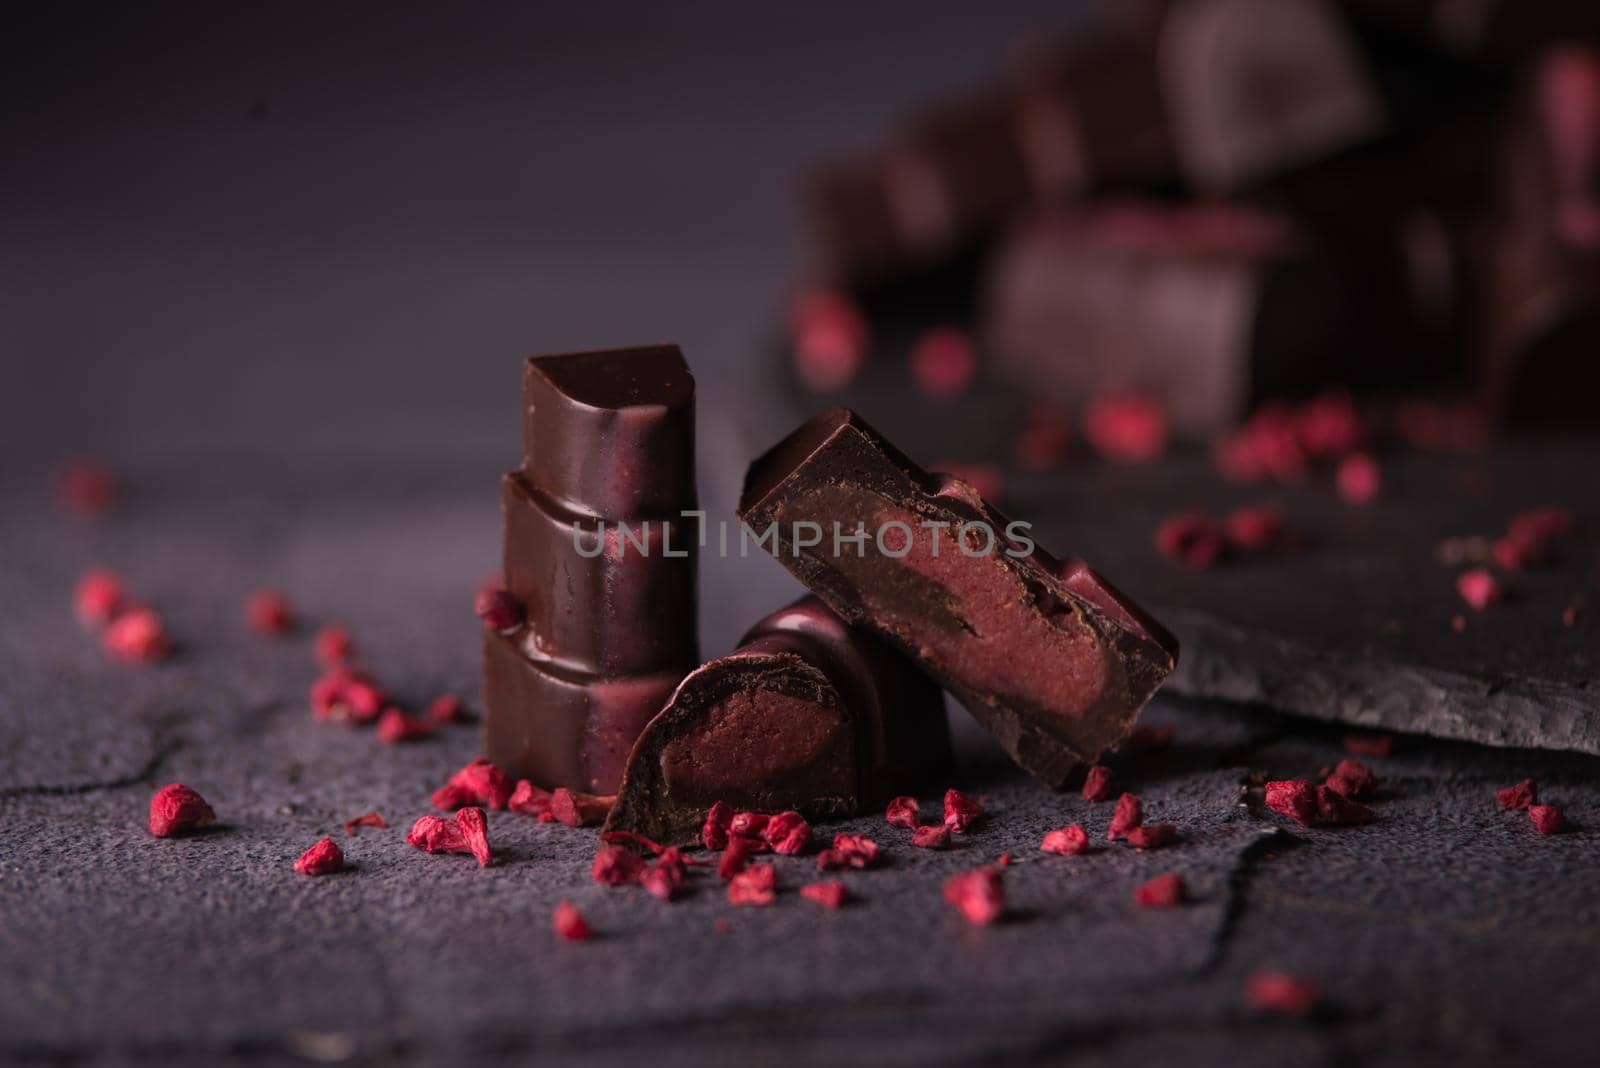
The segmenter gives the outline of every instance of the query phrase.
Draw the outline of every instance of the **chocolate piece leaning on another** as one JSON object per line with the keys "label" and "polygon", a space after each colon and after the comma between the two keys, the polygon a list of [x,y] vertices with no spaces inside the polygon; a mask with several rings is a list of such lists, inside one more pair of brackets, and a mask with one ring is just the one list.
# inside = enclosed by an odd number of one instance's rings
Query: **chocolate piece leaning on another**
{"label": "chocolate piece leaning on another", "polygon": [[722,800],[735,809],[772,812],[795,810],[814,820],[851,817],[896,795],[924,788],[947,770],[951,751],[941,692],[914,664],[867,632],[850,627],[816,598],[807,596],[754,625],[734,652],[705,664],[687,676],[635,744],[606,831],[629,831],[667,845],[697,842],[709,806]]}
{"label": "chocolate piece leaning on another", "polygon": [[1175,666],[1178,650],[1175,638],[1080,561],[1058,561],[1026,538],[1027,525],[1008,521],[961,480],[928,474],[848,409],[834,409],[806,423],[750,466],[738,512],[752,536],[848,622],[870,628],[918,660],[932,677],[957,696],[1022,767],[1049,786],[1060,788],[1078,762],[1090,762],[1127,735],[1139,711]]}

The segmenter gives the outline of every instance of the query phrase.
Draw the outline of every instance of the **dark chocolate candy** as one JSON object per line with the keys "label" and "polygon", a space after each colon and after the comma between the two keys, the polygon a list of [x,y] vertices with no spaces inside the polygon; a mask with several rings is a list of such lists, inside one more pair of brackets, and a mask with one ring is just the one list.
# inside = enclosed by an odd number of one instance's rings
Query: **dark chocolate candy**
{"label": "dark chocolate candy", "polygon": [[669,845],[696,842],[708,808],[720,799],[736,810],[774,812],[794,810],[816,820],[849,818],[898,794],[923,788],[949,764],[949,740],[941,692],[914,664],[865,631],[849,627],[815,597],[805,597],[754,625],[735,651],[690,672],[636,742],[606,829],[629,831]]}
{"label": "dark chocolate candy", "polygon": [[[1051,787],[1062,786],[1078,762],[1090,762],[1127,735],[1138,712],[1176,664],[1177,644],[1166,631],[1079,561],[1059,561],[1030,543],[1025,524],[1012,524],[958,479],[928,475],[851,411],[836,408],[806,423],[750,466],[741,499],[740,516],[763,545],[847,622],[870,628],[910,655],[966,705],[1021,766]],[[847,540],[864,529],[864,543]]]}
{"label": "dark chocolate candy", "polygon": [[485,741],[487,756],[510,773],[547,788],[563,786],[598,794],[614,793],[631,743],[683,674],[698,661],[696,602],[697,526],[694,475],[694,382],[676,346],[530,357],[524,375],[526,416],[523,470],[506,476],[502,490],[505,583],[526,605],[525,621],[514,632],[486,636]]}

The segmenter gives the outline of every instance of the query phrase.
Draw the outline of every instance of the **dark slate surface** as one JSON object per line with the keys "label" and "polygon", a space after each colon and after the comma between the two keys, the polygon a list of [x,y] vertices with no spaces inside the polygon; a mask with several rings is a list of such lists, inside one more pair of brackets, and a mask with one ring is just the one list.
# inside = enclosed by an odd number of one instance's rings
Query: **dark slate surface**
{"label": "dark slate surface", "polygon": [[[1372,762],[1387,784],[1372,828],[1295,830],[1240,799],[1248,772],[1307,776],[1339,756],[1338,730],[1239,708],[1159,699],[1148,717],[1179,729],[1173,750],[1117,757],[1121,777],[1145,797],[1150,818],[1177,822],[1185,838],[1169,852],[1140,854],[1119,846],[1069,860],[1035,851],[1045,829],[1081,819],[1099,842],[1111,808],[1037,790],[958,713],[963,785],[988,796],[994,818],[948,854],[918,853],[876,816],[848,826],[874,834],[891,856],[886,869],[844,876],[862,901],[830,915],[793,893],[812,873],[809,859],[779,861],[784,892],[771,910],[732,909],[710,879],[676,905],[590,882],[594,834],[499,813],[490,818],[500,862],[481,871],[466,857],[421,855],[402,841],[433,787],[477,750],[469,726],[413,747],[382,747],[369,732],[316,724],[305,709],[309,637],[277,642],[245,633],[237,616],[246,591],[264,581],[283,586],[313,618],[348,621],[376,671],[411,703],[475,683],[477,634],[466,604],[497,543],[492,466],[234,471],[173,465],[132,472],[127,507],[98,524],[60,518],[27,479],[6,487],[19,508],[1,533],[0,603],[29,606],[0,625],[0,808],[0,1057],[97,1063],[333,1060],[500,1064],[540,1056],[577,1063],[694,1063],[739,1057],[751,1063],[941,1063],[983,1058],[1221,1063],[1573,1060],[1594,1047],[1594,932],[1600,929],[1600,788],[1593,759],[1402,739],[1392,759]],[[110,663],[70,618],[70,584],[88,562],[110,563],[169,618],[182,649],[170,663],[144,670]],[[939,898],[944,876],[1006,853],[1019,857],[1006,879],[1015,917],[988,931],[969,928]],[[1242,983],[1258,967],[1291,967],[1323,982],[1327,1009],[1309,1022],[1264,1018],[1245,1007]],[[143,829],[150,792],[173,779],[197,787],[217,809],[222,826],[191,839],[156,841]],[[396,826],[345,840],[353,872],[313,881],[289,869],[302,848],[374,806]],[[1491,790],[1530,773],[1572,813],[1574,832],[1540,840],[1523,815],[1498,812]],[[1197,900],[1174,913],[1139,912],[1128,899],[1137,882],[1168,869],[1186,874]],[[558,944],[548,928],[553,903],[576,900],[601,933],[591,944]],[[782,596],[772,561],[737,561],[748,596]]]}

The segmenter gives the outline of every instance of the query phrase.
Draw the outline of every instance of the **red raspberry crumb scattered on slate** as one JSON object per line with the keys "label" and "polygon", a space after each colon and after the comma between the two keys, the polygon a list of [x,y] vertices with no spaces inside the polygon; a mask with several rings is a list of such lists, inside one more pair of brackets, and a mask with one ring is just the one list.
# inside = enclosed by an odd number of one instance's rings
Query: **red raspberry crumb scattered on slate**
{"label": "red raspberry crumb scattered on slate", "polygon": [[1538,789],[1536,782],[1529,777],[1519,783],[1496,791],[1496,798],[1503,809],[1525,809],[1537,803]]}
{"label": "red raspberry crumb scattered on slate", "polygon": [[922,826],[915,828],[912,835],[912,843],[915,847],[931,849],[945,849],[950,846],[952,834],[950,828],[941,824]]}
{"label": "red raspberry crumb scattered on slate", "polygon": [[869,334],[866,321],[853,303],[843,295],[829,291],[813,291],[799,295],[791,310],[791,330],[796,376],[804,387],[813,392],[832,392],[842,388],[854,379],[865,357]]}
{"label": "red raspberry crumb scattered on slate", "polygon": [[720,851],[728,846],[728,828],[732,819],[732,808],[722,801],[717,801],[709,809],[702,829],[701,838],[707,850]]}
{"label": "red raspberry crumb scattered on slate", "polygon": [[1229,547],[1245,554],[1257,554],[1269,552],[1284,545],[1288,539],[1287,528],[1281,512],[1277,507],[1270,505],[1260,505],[1239,508],[1227,516],[1223,522],[1224,536]]}
{"label": "red raspberry crumb scattered on slate", "polygon": [[1116,785],[1110,768],[1099,764],[1089,767],[1082,790],[1082,797],[1091,802],[1101,802],[1110,800],[1116,793]]}
{"label": "red raspberry crumb scattered on slate", "polygon": [[967,921],[976,925],[989,925],[999,920],[1005,913],[1003,874],[999,867],[988,866],[953,876],[944,884],[943,895],[946,901],[960,911]]}
{"label": "red raspberry crumb scattered on slate", "polygon": [[314,876],[335,873],[343,870],[344,858],[341,850],[331,837],[324,837],[305,851],[294,864],[294,870],[299,873]]}
{"label": "red raspberry crumb scattered on slate", "polygon": [[524,618],[524,607],[519,599],[507,590],[498,588],[486,588],[477,594],[474,604],[474,610],[488,630],[503,631],[513,629],[521,624]]}
{"label": "red raspberry crumb scattered on slate", "polygon": [[1316,459],[1328,459],[1346,455],[1359,446],[1365,436],[1365,428],[1349,394],[1341,390],[1329,390],[1303,404],[1294,415],[1294,428],[1297,438],[1308,455]]}
{"label": "red raspberry crumb scattered on slate", "polygon": [[390,706],[380,714],[376,733],[381,741],[392,744],[422,740],[431,737],[434,731],[434,723],[430,720],[410,716],[398,707]]}
{"label": "red raspberry crumb scattered on slate", "polygon": [[752,839],[737,837],[730,837],[718,865],[718,876],[724,880],[729,880],[745,868],[751,857],[758,853],[762,846]]}
{"label": "red raspberry crumb scattered on slate", "polygon": [[943,398],[957,396],[967,391],[977,371],[977,356],[974,344],[964,331],[951,327],[937,327],[926,332],[916,341],[911,358],[912,378],[926,395]]}
{"label": "red raspberry crumb scattered on slate", "polygon": [[374,810],[345,822],[344,828],[348,836],[356,836],[360,827],[371,827],[381,829],[386,829],[388,825],[382,816]]}
{"label": "red raspberry crumb scattered on slate", "polygon": [[762,833],[762,837],[773,852],[783,855],[793,856],[802,854],[810,845],[812,834],[810,824],[796,811],[786,811],[770,818]]}
{"label": "red raspberry crumb scattered on slate", "polygon": [[1162,555],[1192,568],[1201,569],[1209,568],[1221,561],[1225,551],[1225,540],[1221,528],[1210,517],[1198,512],[1189,512],[1168,517],[1158,527],[1154,542],[1156,548]]}
{"label": "red raspberry crumb scattered on slate", "polygon": [[1508,537],[1527,544],[1552,542],[1570,537],[1577,532],[1577,519],[1570,510],[1558,506],[1548,506],[1516,514],[1508,523]]}
{"label": "red raspberry crumb scattered on slate", "polygon": [[1333,826],[1363,825],[1371,822],[1374,817],[1372,810],[1363,805],[1351,800],[1325,785],[1316,788],[1316,823]]}
{"label": "red raspberry crumb scattered on slate", "polygon": [[849,899],[849,890],[842,881],[828,880],[802,886],[799,892],[802,897],[819,904],[828,909],[840,909]]}
{"label": "red raspberry crumb scattered on slate", "polygon": [[453,818],[460,829],[465,845],[481,866],[489,866],[492,861],[492,853],[488,838],[487,819],[483,810],[475,806],[459,810]]}
{"label": "red raspberry crumb scattered on slate", "polygon": [[981,803],[964,795],[959,791],[952,788],[947,790],[944,796],[944,825],[954,833],[965,833],[981,819],[984,813],[984,809]]}
{"label": "red raspberry crumb scattered on slate", "polygon": [[246,602],[245,616],[248,627],[258,633],[270,636],[281,636],[290,633],[296,625],[296,615],[289,601],[281,593],[271,590],[260,590],[250,594]]}
{"label": "red raspberry crumb scattered on slate", "polygon": [[613,796],[600,796],[572,790],[562,787],[553,791],[550,798],[549,814],[555,820],[572,827],[594,826],[604,822],[615,800]]}
{"label": "red raspberry crumb scattered on slate", "polygon": [[1459,575],[1456,581],[1457,591],[1464,601],[1474,609],[1481,612],[1502,599],[1502,590],[1499,582],[1491,572],[1482,568],[1474,568]]}
{"label": "red raspberry crumb scattered on slate", "polygon": [[1491,547],[1491,556],[1496,566],[1508,571],[1521,571],[1537,565],[1543,561],[1544,543],[1524,543],[1509,537],[1502,537],[1495,540]]}
{"label": "red raspberry crumb scattered on slate", "polygon": [[1135,902],[1142,907],[1151,908],[1161,908],[1174,907],[1183,903],[1187,897],[1187,889],[1181,876],[1176,873],[1167,873],[1150,880],[1136,887],[1134,894]]}
{"label": "red raspberry crumb scattered on slate", "polygon": [[1265,803],[1272,810],[1292,818],[1304,825],[1310,826],[1315,820],[1317,813],[1316,791],[1311,783],[1299,780],[1269,781],[1265,787]]}
{"label": "red raspberry crumb scattered on slate", "polygon": [[687,866],[679,850],[673,847],[662,850],[656,862],[645,869],[640,876],[640,883],[648,893],[664,901],[672,901],[687,885]]}
{"label": "red raspberry crumb scattered on slate", "polygon": [[886,820],[892,826],[910,830],[917,829],[920,818],[920,808],[916,798],[908,796],[899,796],[889,802],[886,811]]}
{"label": "red raspberry crumb scattered on slate", "polygon": [[880,857],[880,849],[874,841],[862,835],[837,834],[832,847],[819,853],[817,860],[819,870],[828,871],[848,868],[865,869],[876,865]]}
{"label": "red raspberry crumb scattered on slate", "polygon": [[163,787],[152,797],[149,808],[149,830],[156,837],[164,838],[209,825],[216,819],[212,808],[197,792],[183,784],[173,783]]}
{"label": "red raspberry crumb scattered on slate", "polygon": [[592,929],[583,915],[575,905],[569,901],[561,901],[555,908],[552,915],[552,926],[557,936],[568,941],[582,941],[591,938]]}
{"label": "red raspberry crumb scattered on slate", "polygon": [[731,878],[728,885],[728,899],[734,906],[764,906],[772,904],[776,900],[777,872],[772,864],[751,864]]}
{"label": "red raspberry crumb scattered on slate", "polygon": [[324,666],[331,669],[345,665],[353,658],[355,650],[353,640],[347,629],[339,625],[332,624],[321,627],[314,640],[314,654],[317,661]]}
{"label": "red raspberry crumb scattered on slate", "polygon": [[549,812],[551,803],[551,794],[526,779],[518,780],[507,803],[508,810],[524,815],[541,816]]}
{"label": "red raspberry crumb scattered on slate", "polygon": [[645,863],[637,854],[621,846],[607,845],[597,851],[592,866],[592,876],[595,882],[612,887],[630,885],[638,882],[644,871]]}
{"label": "red raspberry crumb scattered on slate", "polygon": [[746,811],[735,814],[729,822],[729,834],[742,837],[759,838],[764,830],[770,818],[767,814]]}
{"label": "red raspberry crumb scattered on slate", "polygon": [[1158,459],[1167,450],[1168,428],[1165,410],[1155,400],[1138,396],[1119,396],[1098,399],[1092,402],[1085,413],[1083,431],[1085,438],[1102,458],[1121,463],[1143,463]]}
{"label": "red raspberry crumb scattered on slate", "polygon": [[1348,799],[1355,800],[1368,796],[1375,790],[1378,784],[1378,779],[1366,766],[1353,759],[1345,759],[1340,761],[1326,779],[1323,785]]}
{"label": "red raspberry crumb scattered on slate", "polygon": [[1124,793],[1119,798],[1107,834],[1107,840],[1114,840],[1125,836],[1128,832],[1142,823],[1142,802],[1136,794]]}
{"label": "red raspberry crumb scattered on slate", "polygon": [[487,833],[487,821],[482,809],[474,807],[460,810],[451,821],[431,814],[420,817],[407,835],[407,843],[428,853],[448,852],[455,853],[472,853],[481,866],[488,866],[492,859]]}
{"label": "red raspberry crumb scattered on slate", "polygon": [[1161,848],[1175,843],[1179,836],[1176,826],[1172,824],[1157,824],[1153,825],[1143,825],[1128,830],[1126,837],[1127,843],[1137,849],[1147,850]]}
{"label": "red raspberry crumb scattered on slate", "polygon": [[436,723],[461,723],[467,720],[465,703],[458,695],[451,693],[439,696],[429,704],[426,714],[428,719]]}
{"label": "red raspberry crumb scattered on slate", "polygon": [[1297,435],[1292,414],[1285,405],[1275,403],[1262,406],[1243,426],[1218,441],[1213,450],[1213,460],[1224,477],[1234,482],[1255,482],[1269,477],[1286,482],[1299,481],[1305,474],[1307,458]]}
{"label": "red raspberry crumb scattered on slate", "polygon": [[141,608],[128,611],[113,620],[102,634],[102,642],[106,650],[119,659],[129,663],[142,664],[156,662],[168,656],[172,649],[172,642],[159,615],[150,609]]}
{"label": "red raspberry crumb scattered on slate", "polygon": [[1086,830],[1081,826],[1076,824],[1050,831],[1045,835],[1040,847],[1042,851],[1062,855],[1076,855],[1088,852],[1089,840]]}
{"label": "red raspberry crumb scattered on slate", "polygon": [[93,627],[102,626],[114,620],[127,603],[127,592],[120,578],[111,571],[97,568],[86,572],[80,579],[77,585],[74,598],[74,611],[78,620],[86,626]]}
{"label": "red raspberry crumb scattered on slate", "polygon": [[88,518],[103,515],[114,503],[118,491],[117,480],[108,467],[96,460],[84,459],[69,464],[62,472],[59,485],[59,498],[63,507],[73,514]]}
{"label": "red raspberry crumb scattered on slate", "polygon": [[1548,804],[1533,804],[1528,807],[1529,816],[1538,833],[1542,835],[1552,835],[1561,832],[1565,827],[1566,823],[1563,811],[1559,806]]}
{"label": "red raspberry crumb scattered on slate", "polygon": [[359,672],[343,668],[337,668],[313,683],[310,693],[312,711],[317,719],[327,721],[341,721],[354,724],[365,723],[377,718],[388,701],[388,695],[377,685]]}
{"label": "red raspberry crumb scattered on slate", "polygon": [[1349,734],[1344,737],[1343,744],[1346,751],[1352,755],[1366,757],[1372,759],[1385,759],[1393,753],[1393,736],[1380,734],[1375,735]]}
{"label": "red raspberry crumb scattered on slate", "polygon": [[1366,454],[1354,454],[1340,461],[1335,472],[1335,481],[1339,495],[1347,502],[1357,505],[1366,505],[1372,503],[1380,496],[1383,486],[1382,471],[1376,459]]}
{"label": "red raspberry crumb scattered on slate", "polygon": [[466,804],[482,804],[496,810],[506,809],[515,786],[506,774],[485,758],[477,758],[453,774],[447,784],[433,795],[433,806],[448,811]]}
{"label": "red raspberry crumb scattered on slate", "polygon": [[1246,984],[1246,995],[1251,1005],[1259,1011],[1303,1017],[1312,1011],[1319,996],[1318,984],[1313,980],[1280,971],[1259,971],[1250,976]]}

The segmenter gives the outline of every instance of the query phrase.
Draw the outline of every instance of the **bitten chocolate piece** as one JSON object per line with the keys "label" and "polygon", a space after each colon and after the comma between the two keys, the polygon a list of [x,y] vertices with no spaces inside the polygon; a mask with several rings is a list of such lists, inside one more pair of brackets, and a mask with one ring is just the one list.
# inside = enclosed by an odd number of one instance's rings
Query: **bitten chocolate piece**
{"label": "bitten chocolate piece", "polygon": [[741,499],[740,516],[762,544],[848,623],[868,627],[911,656],[942,685],[958,697],[1022,767],[1049,786],[1061,787],[1078,762],[1090,762],[1126,736],[1139,710],[1176,665],[1177,641],[1080,561],[1059,561],[1032,544],[1025,529],[991,509],[966,482],[925,472],[848,409],[834,409],[806,423],[750,466]]}
{"label": "bitten chocolate piece", "polygon": [[669,845],[696,842],[708,808],[720,799],[737,810],[773,812],[795,810],[817,821],[849,817],[925,785],[948,768],[950,750],[941,692],[914,664],[865,631],[851,628],[815,597],[805,597],[755,624],[735,651],[690,672],[636,742],[606,829],[629,831]]}
{"label": "bitten chocolate piece", "polygon": [[524,466],[502,481],[505,584],[525,605],[525,620],[514,632],[485,634],[485,755],[508,772],[547,788],[567,787],[601,795],[615,792],[632,741],[698,657],[696,613],[697,529],[686,513],[697,509],[694,476],[694,381],[676,345],[529,358],[525,368]]}

